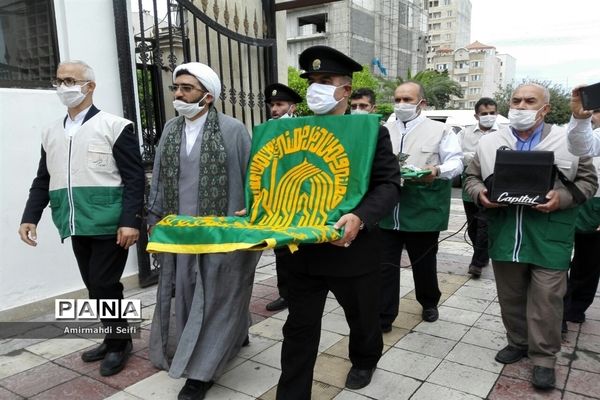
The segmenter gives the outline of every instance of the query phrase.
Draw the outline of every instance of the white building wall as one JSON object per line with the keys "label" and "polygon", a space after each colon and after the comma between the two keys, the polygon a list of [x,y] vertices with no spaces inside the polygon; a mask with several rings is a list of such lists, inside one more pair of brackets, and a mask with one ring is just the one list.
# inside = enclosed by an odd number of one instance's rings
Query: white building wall
{"label": "white building wall", "polygon": [[[53,90],[8,89],[0,87],[0,185],[1,189],[0,206],[1,225],[0,250],[2,257],[0,268],[0,311],[6,310],[67,292],[84,288],[72,251],[69,239],[62,244],[50,217],[49,209],[46,209],[38,229],[38,246],[33,249],[20,241],[17,232],[30,185],[35,176],[40,154],[40,130],[52,121],[65,115],[66,111]],[[94,101],[98,108],[122,116],[122,106],[112,2],[104,0],[54,0],[60,59],[82,59],[94,67],[97,83]],[[137,273],[137,256],[132,248],[124,276]]]}
{"label": "white building wall", "polygon": [[516,59],[509,54],[503,53],[505,54],[499,54],[497,55],[500,61],[500,68],[499,85],[503,87],[514,82],[516,70]]}

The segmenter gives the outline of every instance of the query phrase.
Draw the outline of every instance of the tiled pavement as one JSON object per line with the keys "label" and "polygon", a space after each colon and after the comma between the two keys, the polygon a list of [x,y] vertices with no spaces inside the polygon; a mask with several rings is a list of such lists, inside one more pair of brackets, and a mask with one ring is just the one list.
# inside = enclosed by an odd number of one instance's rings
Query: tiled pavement
{"label": "tiled pavement", "polygon": [[[313,399],[359,400],[370,399],[456,400],[487,399],[566,399],[571,400],[600,399],[600,300],[587,313],[588,321],[582,324],[569,324],[569,332],[564,341],[557,368],[557,389],[550,392],[535,391],[528,381],[532,368],[527,359],[512,365],[504,366],[494,361],[495,352],[505,345],[504,329],[500,317],[491,267],[485,269],[482,279],[472,281],[466,273],[470,251],[461,232],[441,243],[438,261],[439,278],[442,295],[439,320],[434,323],[421,322],[421,309],[415,299],[410,267],[403,269],[401,275],[401,311],[390,333],[384,334],[384,352],[370,386],[357,391],[343,389],[346,374],[350,366],[347,353],[348,341],[348,328],[341,309],[332,295],[328,300],[323,318],[321,342],[314,376]],[[113,377],[101,377],[98,372],[99,363],[84,364],[80,358],[81,351],[94,345],[95,341],[84,339],[65,339],[0,341],[0,399],[110,399],[114,400],[145,399],[174,399],[185,381],[170,379],[165,372],[156,370],[148,360],[148,325],[145,325],[141,338],[134,341],[134,353],[124,371]],[[206,399],[239,400],[254,399],[273,400],[279,375],[282,327],[288,312],[271,313],[265,310],[265,304],[277,297],[273,252],[266,252],[261,259],[256,275],[251,307],[254,323],[251,329],[250,346],[244,348],[209,392]],[[126,296],[143,299],[145,319],[152,315],[155,299],[155,288],[130,290]],[[460,199],[453,199],[450,231],[441,234],[442,238],[458,230],[464,221]]]}

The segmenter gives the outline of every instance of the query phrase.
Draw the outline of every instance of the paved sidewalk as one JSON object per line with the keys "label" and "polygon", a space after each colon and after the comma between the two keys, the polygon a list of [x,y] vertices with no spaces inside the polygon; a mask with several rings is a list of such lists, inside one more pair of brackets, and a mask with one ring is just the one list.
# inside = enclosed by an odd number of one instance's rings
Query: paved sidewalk
{"label": "paved sidewalk", "polygon": [[[390,333],[384,334],[384,352],[370,386],[355,392],[343,388],[346,375],[350,367],[347,351],[348,343],[348,328],[341,309],[332,295],[327,301],[322,326],[322,333],[313,386],[313,399],[359,400],[370,399],[411,400],[532,399],[600,399],[600,300],[586,313],[588,320],[582,324],[569,324],[569,332],[564,341],[557,368],[557,389],[550,392],[535,391],[528,381],[532,368],[527,359],[512,365],[504,366],[494,361],[495,352],[506,344],[491,268],[486,268],[481,279],[472,281],[466,273],[471,251],[461,232],[440,244],[438,275],[442,295],[439,320],[434,323],[421,322],[421,309],[414,296],[411,268],[402,269],[400,313]],[[96,341],[81,339],[18,340],[0,341],[0,399],[105,399],[117,400],[140,399],[175,399],[185,380],[170,379],[165,372],[156,370],[148,360],[148,320],[140,339],[134,340],[134,353],[124,371],[113,377],[101,377],[98,371],[99,363],[83,363],[80,358],[81,351],[96,345]],[[280,372],[281,330],[288,312],[270,313],[263,307],[277,296],[273,252],[265,252],[257,269],[251,307],[254,324],[251,328],[250,342],[230,364],[228,370],[209,391],[206,398],[223,400],[274,399],[276,386]],[[127,297],[142,299],[144,318],[150,318],[153,312],[156,288],[129,290]],[[464,222],[461,199],[452,199],[450,231],[442,233],[442,238],[458,230]],[[408,265],[408,259],[403,259],[402,265]]]}

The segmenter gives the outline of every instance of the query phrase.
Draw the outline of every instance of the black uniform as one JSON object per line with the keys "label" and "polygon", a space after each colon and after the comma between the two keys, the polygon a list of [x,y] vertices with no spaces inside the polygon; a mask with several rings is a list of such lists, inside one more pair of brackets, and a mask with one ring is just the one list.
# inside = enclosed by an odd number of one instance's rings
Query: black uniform
{"label": "black uniform", "polygon": [[391,211],[399,199],[400,187],[399,167],[393,152],[387,128],[380,127],[377,146],[372,166],[369,189],[353,213],[361,218],[365,225],[351,245],[346,248],[328,244],[304,245],[295,253],[282,256],[289,270],[289,315],[283,329],[284,339],[282,351],[282,372],[277,391],[277,398],[283,400],[310,399],[313,371],[319,344],[322,314],[328,291],[332,292],[344,310],[350,329],[349,355],[353,366],[362,369],[370,369],[375,367],[381,355],[383,344],[379,321],[379,300],[381,280],[379,256],[381,252],[377,222]]}

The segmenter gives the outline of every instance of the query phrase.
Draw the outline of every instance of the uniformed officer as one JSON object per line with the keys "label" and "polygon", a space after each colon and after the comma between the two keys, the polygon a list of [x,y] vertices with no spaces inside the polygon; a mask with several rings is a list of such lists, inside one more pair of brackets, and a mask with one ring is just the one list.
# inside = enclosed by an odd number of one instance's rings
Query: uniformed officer
{"label": "uniformed officer", "polygon": [[[350,389],[359,389],[368,385],[381,355],[383,343],[379,322],[379,297],[381,278],[378,258],[380,253],[378,229],[375,224],[392,210],[399,198],[400,190],[399,165],[393,153],[387,128],[380,127],[370,177],[369,188],[357,207],[340,218],[336,224],[337,228],[344,227],[344,236],[336,242],[323,244],[303,245],[293,255],[286,251],[285,262],[289,269],[289,315],[283,329],[284,337],[281,360],[282,373],[278,385],[277,400],[310,400],[314,365],[316,360],[320,336],[321,320],[327,294],[330,290],[343,308],[350,328],[349,355],[352,366],[347,376],[345,386]],[[313,46],[302,52],[299,59],[300,67],[306,71],[301,76],[309,81],[306,99],[309,108],[317,115],[343,115],[348,107],[348,99],[351,93],[352,73],[361,70],[361,65],[337,50],[326,46]]]}

